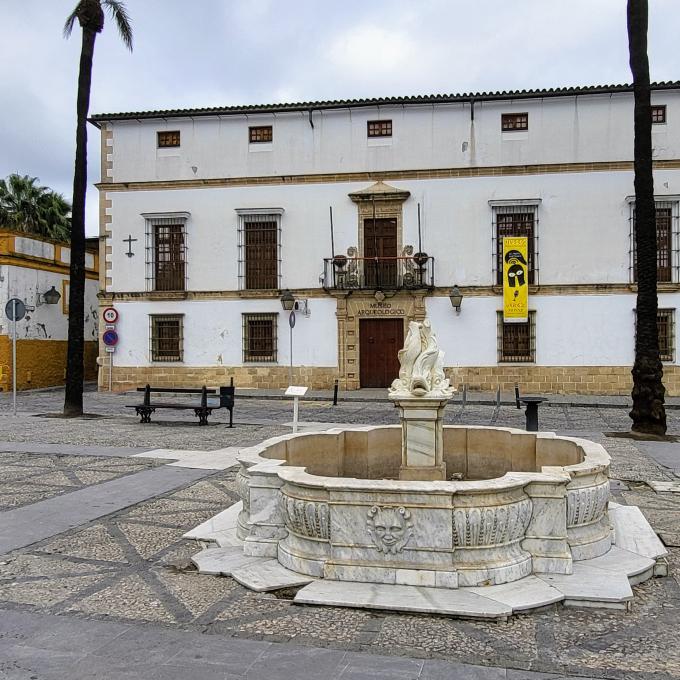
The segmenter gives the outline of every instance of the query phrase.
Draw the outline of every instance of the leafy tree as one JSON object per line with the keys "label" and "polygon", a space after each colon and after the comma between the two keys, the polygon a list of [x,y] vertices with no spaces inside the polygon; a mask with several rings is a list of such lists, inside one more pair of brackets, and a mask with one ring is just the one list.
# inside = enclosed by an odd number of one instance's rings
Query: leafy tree
{"label": "leafy tree", "polygon": [[658,307],[657,290],[657,251],[656,216],[653,181],[652,146],[649,64],[647,50],[648,12],[648,0],[628,0],[627,12],[630,64],[633,77],[634,95],[634,177],[636,222],[635,235],[638,286],[636,324],[635,359],[632,371],[633,381],[631,418],[633,431],[647,434],[664,435],[666,431],[666,417],[664,405],[665,389],[662,382],[663,369],[659,353],[657,318]]}
{"label": "leafy tree", "polygon": [[71,228],[70,215],[71,207],[62,195],[38,184],[38,178],[25,175],[11,174],[6,179],[0,180],[0,226],[16,231],[30,233],[62,241],[69,241]]}
{"label": "leafy tree", "polygon": [[106,10],[115,22],[125,45],[132,51],[132,29],[124,3],[119,0],[80,0],[66,21],[64,28],[65,38],[70,36],[77,20],[82,30],[82,39],[78,82],[77,107],[76,148],[73,190],[72,230],[70,273],[69,316],[66,384],[64,410],[64,416],[80,416],[83,411],[83,369],[84,323],[85,253],[85,205],[87,182],[87,120],[90,99],[93,57],[96,37],[104,28]]}

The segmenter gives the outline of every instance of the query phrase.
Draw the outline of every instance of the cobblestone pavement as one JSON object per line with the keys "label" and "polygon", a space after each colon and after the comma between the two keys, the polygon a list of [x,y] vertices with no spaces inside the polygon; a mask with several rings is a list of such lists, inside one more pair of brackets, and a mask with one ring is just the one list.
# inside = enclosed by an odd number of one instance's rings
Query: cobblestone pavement
{"label": "cobblestone pavement", "polygon": [[162,464],[162,461],[133,459],[123,459],[60,455],[56,454],[27,456],[19,453],[0,453],[1,478],[0,485],[0,510],[15,508],[66,493],[95,484],[111,480]]}
{"label": "cobblestone pavement", "polygon": [[[85,409],[89,417],[66,419],[46,416],[59,413],[63,407],[63,393],[60,389],[20,393],[19,414],[11,417],[11,395],[0,395],[0,441],[53,443],[75,445],[126,446],[210,450],[232,446],[244,446],[290,431],[288,424],[292,419],[292,403],[282,400],[237,399],[235,411],[235,428],[227,429],[228,413],[222,409],[214,411],[208,426],[199,427],[197,420],[190,412],[169,410],[154,414],[152,423],[142,425],[132,409],[126,408],[126,404],[135,403],[141,398],[136,394],[113,394],[88,391],[85,395]],[[539,413],[541,430],[576,433],[596,433],[625,431],[630,429],[629,409],[575,406],[557,404],[543,406]],[[398,412],[391,404],[372,402],[340,402],[336,407],[329,402],[308,401],[300,404],[300,422],[324,422],[358,424],[398,424]],[[458,394],[445,411],[445,423],[524,427],[524,412],[508,405],[499,407],[469,404],[463,408]],[[680,434],[680,408],[667,411],[669,433]]]}
{"label": "cobblestone pavement", "polygon": [[[680,547],[671,548],[671,577],[651,580],[635,588],[635,605],[631,612],[550,607],[503,622],[466,621],[436,617],[293,605],[293,590],[264,595],[250,592],[231,579],[200,575],[189,567],[188,557],[198,550],[194,543],[183,540],[181,534],[237,500],[232,469],[205,479],[0,558],[0,607],[35,610],[54,614],[187,628],[223,636],[233,636],[416,657],[440,658],[490,666],[609,678],[647,678],[680,677]],[[669,544],[679,546],[680,498],[672,494],[657,495],[642,483],[630,483],[617,494],[621,502],[638,504]],[[619,440],[615,458],[625,449],[629,457],[639,456],[630,441]]]}
{"label": "cobblestone pavement", "polygon": [[[612,456],[612,476],[621,481],[613,485],[618,502],[639,505],[670,550],[670,576],[651,580],[636,587],[632,612],[553,607],[495,622],[293,605],[291,590],[270,594],[254,594],[228,578],[199,575],[188,562],[198,546],[181,538],[183,533],[236,501],[233,469],[211,475],[199,481],[109,515],[0,558],[0,608],[48,613],[66,617],[132,622],[211,634],[361,651],[387,655],[445,659],[509,669],[528,669],[556,674],[547,677],[582,676],[624,679],[680,678],[680,494],[655,494],[645,482],[672,478],[671,468],[658,466],[634,440],[607,437],[604,432],[628,430],[629,424],[625,409],[554,407],[541,409],[541,428],[584,434],[604,444]],[[291,408],[288,402],[245,400],[237,405],[237,427],[229,431],[219,419],[209,428],[171,418],[143,426],[124,410],[125,397],[87,394],[87,410],[105,416],[96,420],[0,415],[0,440],[172,448],[207,449],[252,443],[288,430]],[[149,459],[0,453],[0,509],[35,502],[50,495],[136,473],[158,463]],[[303,404],[301,417],[306,421],[397,423],[396,411],[388,404],[345,404],[335,407],[320,402]],[[448,422],[521,426],[522,412],[507,408],[453,404],[446,413]],[[60,392],[41,392],[27,398],[23,408],[36,414],[58,411],[61,401]],[[680,431],[679,413],[669,411],[670,430]]]}

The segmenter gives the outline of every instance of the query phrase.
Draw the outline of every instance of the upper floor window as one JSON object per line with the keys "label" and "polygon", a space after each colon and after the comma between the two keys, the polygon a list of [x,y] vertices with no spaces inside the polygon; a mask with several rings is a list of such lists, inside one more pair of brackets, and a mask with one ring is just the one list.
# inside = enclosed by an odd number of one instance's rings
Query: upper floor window
{"label": "upper floor window", "polygon": [[271,125],[266,126],[253,126],[249,127],[249,143],[269,143],[273,141],[273,129]]}
{"label": "upper floor window", "polygon": [[[678,280],[678,250],[680,239],[678,223],[679,219],[678,200],[670,201],[655,200],[656,210],[657,263],[657,282],[672,282]],[[630,223],[631,281],[637,281],[637,258],[635,232],[636,226],[636,218],[635,203],[631,200],[630,207]]]}
{"label": "upper floor window", "polygon": [[158,131],[157,134],[157,144],[158,148],[180,147],[180,131]]}
{"label": "upper floor window", "polygon": [[522,113],[510,113],[501,115],[501,127],[502,131],[524,131],[528,130],[528,112]]}
{"label": "upper floor window", "polygon": [[146,222],[146,268],[147,290],[156,291],[186,291],[186,221],[189,213],[177,213],[175,214],[145,214]]}
{"label": "upper floor window", "polygon": [[493,211],[492,221],[494,250],[493,255],[493,277],[497,285],[503,285],[503,237],[528,237],[528,284],[538,283],[538,206],[541,199],[530,199],[518,201],[489,201]]}
{"label": "upper floor window", "polygon": [[379,120],[377,121],[367,121],[367,134],[368,138],[385,137],[392,137],[392,120]]}
{"label": "upper floor window", "polygon": [[275,290],[280,288],[281,217],[283,210],[282,208],[255,210],[236,210],[239,215],[238,235],[239,257],[239,289],[244,290]]}
{"label": "upper floor window", "polygon": [[662,124],[666,123],[666,105],[656,105],[651,107],[651,115],[653,124]]}

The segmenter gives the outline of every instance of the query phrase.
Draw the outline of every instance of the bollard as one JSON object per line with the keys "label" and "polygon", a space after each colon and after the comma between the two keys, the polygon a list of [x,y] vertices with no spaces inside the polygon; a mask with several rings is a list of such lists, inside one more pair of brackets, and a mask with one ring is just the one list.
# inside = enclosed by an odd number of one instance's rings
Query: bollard
{"label": "bollard", "polygon": [[538,410],[538,405],[548,399],[541,397],[523,397],[520,401],[526,405],[526,410],[525,414],[526,420],[526,430],[530,432],[535,432],[539,431]]}
{"label": "bollard", "polygon": [[338,400],[338,387],[339,387],[338,383],[339,383],[338,379],[335,379],[334,384],[333,402],[333,406],[337,406]]}
{"label": "bollard", "polygon": [[520,394],[519,387],[518,383],[515,383],[514,392],[515,390],[515,397],[516,407],[517,409],[521,409],[520,398]]}

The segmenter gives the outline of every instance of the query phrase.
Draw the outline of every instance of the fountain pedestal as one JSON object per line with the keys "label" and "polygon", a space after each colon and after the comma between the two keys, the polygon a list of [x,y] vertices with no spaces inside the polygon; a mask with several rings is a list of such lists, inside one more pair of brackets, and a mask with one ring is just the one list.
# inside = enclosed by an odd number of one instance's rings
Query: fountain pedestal
{"label": "fountain pedestal", "polygon": [[399,408],[402,427],[402,462],[398,477],[403,480],[416,480],[429,481],[446,479],[446,464],[443,459],[443,413],[449,398],[438,398],[394,396],[393,399]]}

